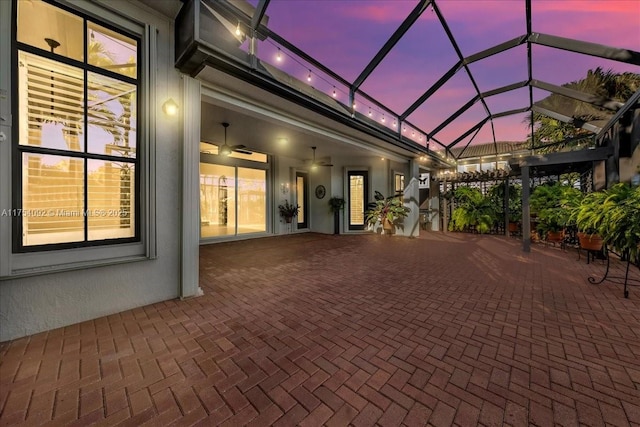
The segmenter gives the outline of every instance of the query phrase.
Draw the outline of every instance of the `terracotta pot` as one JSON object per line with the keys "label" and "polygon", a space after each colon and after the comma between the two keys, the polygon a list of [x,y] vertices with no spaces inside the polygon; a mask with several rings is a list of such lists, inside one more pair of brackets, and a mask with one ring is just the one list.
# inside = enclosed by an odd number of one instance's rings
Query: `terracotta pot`
{"label": "terracotta pot", "polygon": [[550,242],[562,242],[564,238],[564,234],[561,230],[557,232],[549,231],[547,233],[547,241]]}
{"label": "terracotta pot", "polygon": [[289,224],[292,222],[292,217],[284,217],[286,223]]}
{"label": "terracotta pot", "polygon": [[519,230],[519,224],[516,222],[509,222],[508,225],[508,231],[511,233],[517,233]]}
{"label": "terracotta pot", "polygon": [[384,234],[388,234],[389,235],[394,234],[395,228],[393,224],[394,223],[392,223],[386,219],[385,218],[382,222],[383,230],[384,230]]}
{"label": "terracotta pot", "polygon": [[601,251],[603,246],[603,239],[598,234],[594,234],[578,233],[579,243],[581,248],[586,250],[593,251]]}

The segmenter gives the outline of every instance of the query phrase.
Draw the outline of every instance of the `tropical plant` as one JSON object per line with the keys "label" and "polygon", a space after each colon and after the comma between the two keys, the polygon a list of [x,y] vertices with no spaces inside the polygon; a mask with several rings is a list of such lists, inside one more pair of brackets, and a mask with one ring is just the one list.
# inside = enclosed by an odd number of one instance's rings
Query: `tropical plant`
{"label": "tropical plant", "polygon": [[572,216],[575,210],[579,205],[582,199],[582,193],[574,187],[567,185],[563,185],[557,182],[546,183],[535,188],[530,198],[531,212],[537,215],[539,222],[538,231],[544,236],[549,232],[557,232],[573,224],[573,220]]}
{"label": "tropical plant", "polygon": [[344,208],[346,202],[344,198],[335,196],[337,197],[331,197],[328,202],[330,209],[331,212],[334,213],[338,212]]}
{"label": "tropical plant", "polygon": [[[518,184],[510,184],[508,188],[508,216],[510,222],[517,222],[521,221],[522,211],[522,186]],[[491,187],[488,192],[488,196],[495,208],[497,213],[504,211],[504,205],[506,182],[502,182]]]}
{"label": "tropical plant", "polygon": [[390,227],[399,225],[401,221],[410,214],[410,208],[403,205],[402,197],[396,196],[390,196],[385,198],[380,192],[375,191],[374,201],[368,205],[368,209],[365,213],[365,223],[369,226],[375,226],[375,224],[379,222],[385,229],[385,225]]}
{"label": "tropical plant", "polygon": [[[604,108],[585,102],[565,97],[558,94],[553,94],[535,103],[537,105],[573,118],[573,123],[567,123],[537,112],[533,114],[535,140],[538,147],[543,146],[537,152],[547,153],[560,150],[566,147],[582,147],[592,143],[591,132],[581,128],[581,123],[597,120],[609,120],[613,114],[612,110]],[[585,78],[572,82],[567,83],[561,86],[599,97],[604,100],[611,100],[623,103],[640,88],[640,74],[628,72],[620,73],[598,67],[594,70],[589,70]],[[531,128],[531,121],[527,117],[526,124]]]}
{"label": "tropical plant", "polygon": [[625,254],[634,260],[638,258],[640,250],[638,246],[640,242],[640,187],[632,187],[624,183],[619,183],[606,190],[588,194],[574,213],[579,229],[589,234],[597,233],[602,237],[605,244]]}
{"label": "tropical plant", "polygon": [[297,205],[290,204],[288,200],[286,198],[284,202],[285,203],[278,205],[278,207],[280,216],[286,219],[290,219],[298,215],[300,208],[300,206],[296,204]]}
{"label": "tropical plant", "polygon": [[475,226],[475,230],[481,233],[487,233],[492,229],[497,220],[497,209],[490,197],[484,197],[479,189],[464,187],[460,187],[455,190],[454,197],[456,207],[453,212],[449,228],[452,231],[466,231]]}

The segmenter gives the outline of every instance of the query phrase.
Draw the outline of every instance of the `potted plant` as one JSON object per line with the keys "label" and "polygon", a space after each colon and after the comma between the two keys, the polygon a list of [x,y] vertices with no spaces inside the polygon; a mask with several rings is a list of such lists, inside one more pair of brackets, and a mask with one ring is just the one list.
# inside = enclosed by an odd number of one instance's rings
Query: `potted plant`
{"label": "potted plant", "polygon": [[542,236],[546,236],[546,240],[552,242],[562,242],[564,237],[564,229],[572,224],[572,214],[574,210],[579,204],[582,198],[582,193],[577,189],[571,186],[561,184],[557,183],[544,184],[536,187],[532,194],[530,199],[531,211],[536,214],[539,222],[538,227],[538,231]]}
{"label": "potted plant", "polygon": [[339,234],[339,217],[340,211],[344,208],[346,201],[341,197],[334,197],[330,198],[328,202],[330,207],[330,211],[334,214],[334,234]]}
{"label": "potted plant", "polygon": [[603,247],[603,241],[602,236],[598,233],[598,229],[602,226],[603,219],[605,214],[603,208],[606,197],[605,192],[594,192],[585,196],[579,206],[576,207],[572,216],[577,224],[578,232],[577,234],[579,242],[580,248],[590,251],[601,251]]}
{"label": "potted plant", "polygon": [[453,210],[451,221],[449,225],[449,230],[454,231],[467,231],[474,230],[480,233],[486,233],[490,231],[496,223],[497,217],[496,209],[490,197],[484,197],[479,189],[464,187],[460,187],[455,190],[454,197],[457,207]]}
{"label": "potted plant", "polygon": [[640,254],[640,187],[632,187],[627,184],[619,183],[606,190],[589,194],[584,198],[576,215],[578,228],[590,234],[592,240],[596,232],[602,239],[603,243],[616,250],[624,256],[637,261]]}
{"label": "potted plant", "polygon": [[365,223],[370,227],[374,227],[377,223],[381,224],[385,233],[391,235],[394,230],[410,212],[410,208],[404,206],[402,198],[398,196],[392,196],[385,198],[380,192],[376,191],[374,197],[375,201],[369,204],[369,208],[365,213]]}
{"label": "potted plant", "polygon": [[292,218],[298,215],[301,206],[290,204],[286,198],[283,204],[278,205],[280,216],[284,219],[286,223],[292,223]]}

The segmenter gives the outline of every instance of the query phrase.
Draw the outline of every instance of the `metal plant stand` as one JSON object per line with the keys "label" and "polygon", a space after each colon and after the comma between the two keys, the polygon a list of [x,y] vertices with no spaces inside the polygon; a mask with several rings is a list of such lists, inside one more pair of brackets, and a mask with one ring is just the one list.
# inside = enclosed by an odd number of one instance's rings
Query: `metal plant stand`
{"label": "metal plant stand", "polygon": [[[603,277],[599,280],[592,276],[588,277],[589,284],[601,284],[606,280],[614,283],[623,285],[623,292],[624,298],[629,298],[629,292],[628,287],[633,286],[640,286],[640,279],[629,278],[629,270],[631,265],[635,265],[640,270],[640,260],[636,260],[633,263],[627,253],[623,256],[609,249],[604,248],[605,253],[607,253],[607,263],[605,272]],[[626,259],[625,277],[615,276],[609,276],[610,266],[610,258],[609,251],[622,259]],[[633,282],[635,283],[628,283]]]}

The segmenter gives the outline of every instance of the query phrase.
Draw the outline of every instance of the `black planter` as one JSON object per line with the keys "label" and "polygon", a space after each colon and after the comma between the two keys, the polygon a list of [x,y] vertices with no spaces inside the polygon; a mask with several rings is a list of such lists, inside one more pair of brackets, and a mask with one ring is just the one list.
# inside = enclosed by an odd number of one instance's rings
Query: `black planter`
{"label": "black planter", "polygon": [[339,219],[339,211],[334,211],[334,234],[340,234]]}

